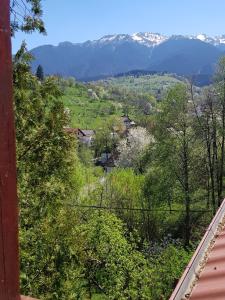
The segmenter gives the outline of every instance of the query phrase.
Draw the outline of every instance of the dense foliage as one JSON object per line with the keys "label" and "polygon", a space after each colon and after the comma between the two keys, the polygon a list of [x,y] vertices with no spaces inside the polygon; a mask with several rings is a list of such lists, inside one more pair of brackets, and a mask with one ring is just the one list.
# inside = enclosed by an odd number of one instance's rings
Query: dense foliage
{"label": "dense foliage", "polygon": [[[224,60],[219,61],[215,85],[199,92],[193,86],[182,83],[171,88],[159,103],[150,95],[144,100],[152,103],[151,113],[145,114],[140,107],[140,101],[134,101],[134,96],[129,100],[129,94],[118,93],[116,98],[101,86],[91,86],[78,83],[71,79],[66,80],[58,77],[39,78],[31,74],[29,64],[31,58],[23,45],[14,58],[14,90],[17,138],[17,152],[20,211],[21,283],[23,293],[43,299],[167,299],[173,289],[211,217],[220,203],[224,193],[225,100]],[[85,124],[84,116],[91,116],[88,126],[95,125],[96,135],[92,148],[79,144],[73,135],[66,133],[65,127]],[[94,163],[103,151],[117,153],[117,166],[109,173],[104,173],[100,167],[96,167]],[[137,127],[125,130],[120,117],[128,107],[132,110]],[[82,112],[90,108],[88,115]]]}

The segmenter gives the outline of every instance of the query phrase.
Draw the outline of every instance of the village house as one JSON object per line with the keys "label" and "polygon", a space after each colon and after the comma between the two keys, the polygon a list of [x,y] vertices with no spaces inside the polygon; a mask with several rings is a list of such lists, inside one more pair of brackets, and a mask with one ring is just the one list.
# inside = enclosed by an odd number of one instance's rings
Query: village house
{"label": "village house", "polygon": [[104,170],[107,173],[111,172],[116,166],[115,162],[118,155],[117,153],[108,153],[104,152],[106,153],[102,153],[100,158],[97,160],[96,164],[97,166],[101,166]]}
{"label": "village house", "polygon": [[95,135],[95,131],[93,130],[85,130],[78,128],[71,128],[68,127],[64,128],[64,129],[66,133],[74,135],[77,139],[78,137],[79,142],[88,146],[92,146],[91,145],[93,142]]}
{"label": "village house", "polygon": [[78,129],[78,138],[80,142],[87,145],[87,146],[91,146],[91,145],[93,142],[95,135],[95,131],[93,130],[88,130]]}
{"label": "village house", "polygon": [[136,125],[134,121],[130,119],[131,118],[127,115],[123,115],[121,118],[122,122],[126,129],[127,130],[128,130]]}

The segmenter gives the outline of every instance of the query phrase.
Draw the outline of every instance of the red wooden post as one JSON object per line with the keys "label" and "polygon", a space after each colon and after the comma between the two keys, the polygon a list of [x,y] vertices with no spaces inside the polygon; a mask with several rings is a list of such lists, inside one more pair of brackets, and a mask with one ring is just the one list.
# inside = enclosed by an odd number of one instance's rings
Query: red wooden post
{"label": "red wooden post", "polygon": [[0,0],[0,300],[19,300],[19,267],[18,244],[18,207],[16,187],[16,166],[15,143],[15,136],[13,111],[12,72],[11,47],[10,20],[10,0]]}

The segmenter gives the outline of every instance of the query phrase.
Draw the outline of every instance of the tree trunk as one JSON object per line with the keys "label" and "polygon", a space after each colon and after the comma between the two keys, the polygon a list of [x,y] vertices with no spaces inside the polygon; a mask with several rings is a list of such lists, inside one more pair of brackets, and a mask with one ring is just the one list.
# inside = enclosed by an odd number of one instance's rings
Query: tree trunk
{"label": "tree trunk", "polygon": [[188,163],[189,159],[188,150],[188,143],[186,140],[186,130],[184,130],[183,152],[183,168],[184,182],[185,202],[185,245],[187,248],[190,244],[190,235],[191,231],[190,220],[190,199],[189,180],[189,174]]}
{"label": "tree trunk", "polygon": [[222,135],[221,152],[221,157],[220,172],[219,177],[220,175],[219,182],[218,201],[218,206],[220,206],[222,199],[223,184],[224,170],[224,160],[225,142],[225,77],[223,80],[223,92],[222,109]]}

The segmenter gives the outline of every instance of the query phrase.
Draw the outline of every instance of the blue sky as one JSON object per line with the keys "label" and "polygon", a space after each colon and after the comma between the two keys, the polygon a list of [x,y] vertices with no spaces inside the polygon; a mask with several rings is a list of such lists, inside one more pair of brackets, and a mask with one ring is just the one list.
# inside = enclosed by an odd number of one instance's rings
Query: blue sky
{"label": "blue sky", "polygon": [[17,33],[15,38],[13,38],[13,53],[17,50],[23,40],[25,39],[29,49],[44,44],[51,44],[56,45],[60,42],[66,41],[77,42],[82,42],[88,40],[97,39],[104,35],[117,33],[152,32],[157,32],[170,35],[173,34],[190,34],[205,33],[209,35],[214,35],[225,34],[225,0],[43,0],[44,19],[48,35],[33,34],[25,35],[21,33]]}

